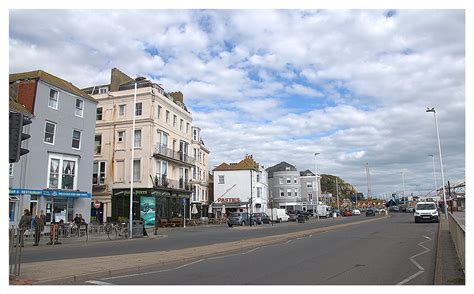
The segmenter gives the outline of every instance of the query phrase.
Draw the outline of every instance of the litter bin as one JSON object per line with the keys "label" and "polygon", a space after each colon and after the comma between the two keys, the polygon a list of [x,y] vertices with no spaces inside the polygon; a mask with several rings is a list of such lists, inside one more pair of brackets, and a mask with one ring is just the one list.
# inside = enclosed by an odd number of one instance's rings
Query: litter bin
{"label": "litter bin", "polygon": [[297,217],[298,224],[299,223],[304,223],[305,221],[305,215],[301,214],[300,213]]}
{"label": "litter bin", "polygon": [[139,220],[136,220],[132,221],[132,238],[143,237],[143,225],[144,225],[143,221]]}

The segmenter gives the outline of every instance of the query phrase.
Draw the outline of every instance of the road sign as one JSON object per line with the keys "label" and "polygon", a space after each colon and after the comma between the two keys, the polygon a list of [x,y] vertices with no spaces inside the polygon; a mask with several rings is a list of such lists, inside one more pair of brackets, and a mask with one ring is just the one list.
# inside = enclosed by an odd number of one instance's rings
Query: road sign
{"label": "road sign", "polygon": [[187,198],[182,198],[182,205],[185,206],[187,202],[186,199]]}

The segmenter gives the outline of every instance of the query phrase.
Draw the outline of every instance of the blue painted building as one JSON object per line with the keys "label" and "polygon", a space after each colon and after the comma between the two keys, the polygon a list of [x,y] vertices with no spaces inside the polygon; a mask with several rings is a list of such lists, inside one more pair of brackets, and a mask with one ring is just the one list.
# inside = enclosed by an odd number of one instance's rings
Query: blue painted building
{"label": "blue painted building", "polygon": [[41,70],[36,71],[10,74],[10,101],[26,109],[33,122],[24,128],[25,132],[30,134],[31,138],[23,142],[22,148],[29,149],[29,153],[22,156],[18,162],[10,164],[9,181],[9,207],[10,225],[17,225],[24,209],[29,209],[34,216],[42,210],[46,213],[47,222],[63,220],[68,223],[76,214],[81,214],[86,221],[90,221],[94,140],[96,117],[97,101],[69,82]]}

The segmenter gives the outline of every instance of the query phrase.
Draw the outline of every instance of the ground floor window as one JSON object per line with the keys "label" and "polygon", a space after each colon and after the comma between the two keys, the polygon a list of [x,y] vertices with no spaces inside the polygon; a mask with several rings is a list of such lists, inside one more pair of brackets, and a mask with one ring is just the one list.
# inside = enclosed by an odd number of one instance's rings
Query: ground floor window
{"label": "ground floor window", "polygon": [[[177,192],[148,189],[140,190],[134,191],[132,212],[133,210],[133,219],[136,220],[143,219],[147,227],[152,227],[156,224],[158,226],[161,219],[182,218],[184,217],[183,197],[186,199],[186,218],[189,218],[189,194],[175,193]],[[130,205],[129,191],[118,189],[112,191],[112,221],[117,221],[120,219],[129,219]]]}
{"label": "ground floor window", "polygon": [[59,222],[62,220],[64,222],[72,222],[74,218],[74,198],[54,197],[54,199],[48,199],[46,203],[46,222],[52,222],[50,221]]}
{"label": "ground floor window", "polygon": [[9,201],[9,221],[12,222],[15,220],[15,216],[17,211],[17,207],[19,202],[17,201]]}

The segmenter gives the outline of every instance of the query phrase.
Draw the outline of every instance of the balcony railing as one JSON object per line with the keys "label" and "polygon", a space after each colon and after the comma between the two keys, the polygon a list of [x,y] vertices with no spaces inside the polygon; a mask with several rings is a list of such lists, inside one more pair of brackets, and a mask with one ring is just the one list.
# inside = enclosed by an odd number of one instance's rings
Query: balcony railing
{"label": "balcony railing", "polygon": [[189,181],[190,180],[184,179],[182,178],[178,180],[174,180],[167,178],[166,174],[161,176],[155,176],[154,181],[154,186],[156,187],[160,187],[190,191],[192,190],[192,187]]}
{"label": "balcony railing", "polygon": [[192,165],[194,165],[195,161],[195,159],[184,153],[180,151],[172,151],[174,150],[168,148],[167,145],[156,144],[155,149],[155,155],[161,155],[174,160]]}

